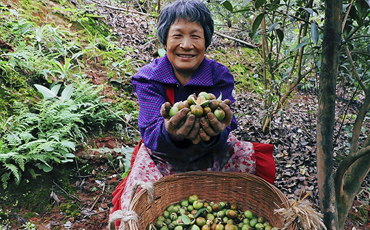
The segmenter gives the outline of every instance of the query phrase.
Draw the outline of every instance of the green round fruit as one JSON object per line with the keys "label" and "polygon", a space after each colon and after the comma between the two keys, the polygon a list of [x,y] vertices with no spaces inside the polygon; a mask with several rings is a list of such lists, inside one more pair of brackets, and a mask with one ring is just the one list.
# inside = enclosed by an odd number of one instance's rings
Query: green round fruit
{"label": "green round fruit", "polygon": [[220,122],[225,118],[225,114],[224,110],[223,110],[220,108],[219,108],[215,110],[214,113],[214,114],[216,117]]}
{"label": "green round fruit", "polygon": [[249,225],[250,220],[248,218],[244,218],[242,221],[243,224],[248,224]]}
{"label": "green round fruit", "polygon": [[242,226],[241,230],[252,230],[252,227],[250,225],[246,225],[246,224]]}
{"label": "green round fruit", "polygon": [[178,103],[178,107],[177,105],[178,109],[179,110],[180,110],[184,108],[185,107],[185,103],[181,101],[179,102]]}
{"label": "green round fruit", "polygon": [[221,210],[217,212],[217,217],[223,218],[225,215],[225,211],[223,210]]}
{"label": "green round fruit", "polygon": [[256,230],[263,230],[264,228],[263,224],[262,223],[258,223],[254,226]]}
{"label": "green round fruit", "polygon": [[252,218],[250,221],[250,225],[251,227],[255,227],[258,222],[257,218]]}
{"label": "green round fruit", "polygon": [[173,221],[171,219],[167,218],[164,220],[165,225],[166,224],[167,225],[171,223]]}
{"label": "green round fruit", "polygon": [[232,219],[236,219],[238,216],[237,212],[234,210],[231,209],[227,212],[227,216]]}
{"label": "green round fruit", "polygon": [[202,117],[204,112],[202,106],[198,105],[194,105],[191,109],[191,113],[195,115],[195,117]]}
{"label": "green round fruit", "polygon": [[207,100],[209,100],[209,94],[206,92],[200,92],[198,95],[198,97],[202,96]]}
{"label": "green round fruit", "polygon": [[201,227],[207,223],[206,219],[203,217],[197,217],[195,222],[197,226],[198,225],[200,227]]}
{"label": "green round fruit", "polygon": [[218,107],[220,104],[221,103],[217,100],[213,99],[212,101],[211,99],[208,105],[211,109],[213,111],[215,111]]}
{"label": "green round fruit", "polygon": [[202,115],[207,116],[207,114],[212,112],[211,108],[207,106],[206,106],[203,111],[204,111],[204,114]]}
{"label": "green round fruit", "polygon": [[203,201],[199,200],[195,200],[197,201],[194,201],[193,205],[194,209],[198,210],[202,208],[203,208]]}
{"label": "green round fruit", "polygon": [[225,229],[223,224],[220,223],[216,225],[215,230],[224,230]]}
{"label": "green round fruit", "polygon": [[180,202],[181,206],[184,207],[188,207],[189,205],[189,201],[186,199],[182,199]]}
{"label": "green round fruit", "polygon": [[179,108],[175,106],[171,107],[171,108],[169,112],[170,117],[173,117],[179,110]]}
{"label": "green round fruit", "polygon": [[247,210],[244,212],[244,216],[249,219],[252,219],[254,216],[253,212],[251,210]]}
{"label": "green round fruit", "polygon": [[172,221],[177,219],[178,217],[178,215],[177,214],[173,212],[173,213],[170,214],[170,218]]}
{"label": "green round fruit", "polygon": [[216,212],[221,210],[220,204],[218,203],[214,203],[212,206],[212,210]]}
{"label": "green round fruit", "polygon": [[216,218],[215,217],[212,213],[207,213],[206,215],[206,219],[212,221]]}
{"label": "green round fruit", "polygon": [[234,210],[238,210],[238,205],[236,203],[232,203],[231,205],[230,203],[230,209]]}
{"label": "green round fruit", "polygon": [[170,230],[172,230],[176,227],[174,223],[171,223],[167,225]]}
{"label": "green round fruit", "polygon": [[258,220],[258,223],[264,223],[265,222],[265,218],[263,216],[259,216],[257,220]]}
{"label": "green round fruit", "polygon": [[201,230],[211,230],[211,227],[207,224],[203,226],[202,226]]}
{"label": "green round fruit", "polygon": [[209,98],[207,99],[210,100],[216,99],[216,96],[212,93],[208,93]]}
{"label": "green round fruit", "polygon": [[221,201],[220,203],[219,201],[219,204],[221,208],[221,209],[226,208],[227,208],[227,202],[225,202]]}
{"label": "green round fruit", "polygon": [[164,222],[160,220],[157,220],[155,223],[155,227],[158,229],[160,229],[164,224]]}
{"label": "green round fruit", "polygon": [[237,227],[235,225],[231,224],[226,224],[225,226],[225,230],[237,230]]}
{"label": "green round fruit", "polygon": [[166,219],[169,218],[170,214],[170,212],[166,210],[163,212],[163,215]]}
{"label": "green round fruit", "polygon": [[194,201],[198,200],[198,196],[194,194],[194,195],[189,196],[189,198],[188,199],[190,204],[193,204],[194,202]]}

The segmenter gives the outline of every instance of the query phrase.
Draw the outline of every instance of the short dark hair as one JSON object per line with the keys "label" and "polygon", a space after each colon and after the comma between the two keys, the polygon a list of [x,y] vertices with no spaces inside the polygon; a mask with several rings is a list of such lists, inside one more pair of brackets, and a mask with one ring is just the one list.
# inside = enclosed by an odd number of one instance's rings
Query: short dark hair
{"label": "short dark hair", "polygon": [[161,11],[158,22],[157,29],[157,35],[160,42],[164,45],[166,45],[169,29],[174,22],[179,19],[183,19],[192,22],[198,22],[202,27],[204,31],[205,39],[205,47],[207,48],[211,44],[212,38],[214,31],[214,22],[212,18],[209,10],[204,3],[199,0],[176,0],[176,1],[167,6]]}

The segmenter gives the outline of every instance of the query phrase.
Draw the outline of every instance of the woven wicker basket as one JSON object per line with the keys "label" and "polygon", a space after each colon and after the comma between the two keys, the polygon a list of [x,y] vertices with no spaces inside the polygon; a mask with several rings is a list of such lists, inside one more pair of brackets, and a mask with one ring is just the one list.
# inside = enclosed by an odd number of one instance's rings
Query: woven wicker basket
{"label": "woven wicker basket", "polygon": [[[263,179],[259,177],[249,174],[230,172],[210,172],[198,171],[196,172],[187,172],[164,177],[153,183],[154,187],[154,201],[150,204],[148,204],[147,190],[143,189],[135,195],[130,204],[129,209],[135,211],[140,218],[138,223],[132,220],[128,224],[130,230],[144,230],[148,224],[154,221],[169,205],[180,201],[180,199],[187,198],[191,195],[197,194],[200,199],[205,199],[211,201],[228,201],[232,203],[236,202],[243,211],[249,209],[259,216],[264,216],[274,227],[283,228],[283,218],[278,214],[274,214],[274,210],[278,208],[289,208],[289,202],[285,195],[274,186]],[[297,229],[295,225],[289,229]]]}

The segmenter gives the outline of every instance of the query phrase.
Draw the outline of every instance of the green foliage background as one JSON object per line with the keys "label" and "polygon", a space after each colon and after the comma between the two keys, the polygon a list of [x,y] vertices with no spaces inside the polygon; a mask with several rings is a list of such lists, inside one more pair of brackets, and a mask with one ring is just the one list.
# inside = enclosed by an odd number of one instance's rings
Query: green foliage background
{"label": "green foliage background", "polygon": [[[127,91],[115,95],[107,95],[102,92],[104,88],[109,87],[116,93],[122,89],[107,82],[97,86],[92,83],[87,74],[91,57],[101,56],[103,70],[113,65],[120,65],[122,72],[121,76],[126,76],[128,72],[134,72],[134,67],[127,58],[127,54],[132,51],[132,47],[121,47],[118,43],[116,37],[110,35],[106,25],[98,20],[99,16],[87,13],[94,5],[82,7],[78,9],[68,2],[42,2],[25,0],[18,3],[8,1],[0,6],[1,15],[0,19],[1,23],[0,31],[2,42],[7,45],[2,46],[0,58],[0,166],[0,175],[3,189],[7,188],[9,180],[14,178],[17,185],[21,181],[22,175],[26,173],[35,179],[39,174],[34,172],[40,170],[46,173],[51,172],[55,166],[73,161],[76,146],[85,144],[88,138],[109,134],[131,139],[139,138],[137,133],[124,129],[131,122],[131,127],[135,128],[138,112],[138,108],[135,102],[125,98],[131,92]],[[45,12],[55,11],[53,16],[55,20],[49,23],[45,23],[39,19],[46,17]],[[43,87],[51,91],[39,90],[37,86]],[[123,120],[129,114],[129,119]]]}

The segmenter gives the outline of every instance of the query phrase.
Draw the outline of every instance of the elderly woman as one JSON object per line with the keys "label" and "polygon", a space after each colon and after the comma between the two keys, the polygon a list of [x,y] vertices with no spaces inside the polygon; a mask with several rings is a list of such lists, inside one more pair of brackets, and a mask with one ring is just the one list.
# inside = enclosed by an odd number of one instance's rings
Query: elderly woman
{"label": "elderly woman", "polygon": [[[139,124],[142,140],[135,149],[132,159],[130,174],[122,181],[113,194],[114,211],[119,210],[127,210],[129,204],[132,188],[136,181],[153,182],[165,176],[180,172],[199,170],[208,171],[229,171],[258,174],[273,184],[275,175],[275,164],[272,153],[273,149],[272,145],[238,141],[230,132],[238,126],[230,106],[235,101],[232,94],[234,87],[234,77],[225,66],[215,61],[205,58],[205,51],[211,43],[214,30],[214,24],[209,10],[202,2],[195,0],[178,0],[163,9],[159,18],[157,30],[158,39],[163,44],[167,54],[140,69],[136,75],[132,77],[132,82],[138,97],[140,107]],[[198,94],[201,90],[226,99],[220,106],[225,111],[225,118],[220,122],[212,112],[207,114],[209,122],[203,117],[198,119],[193,115],[188,115],[189,109],[185,107],[173,116],[169,117],[169,110],[175,102],[186,100],[190,94]],[[185,123],[180,126],[181,121]]]}

